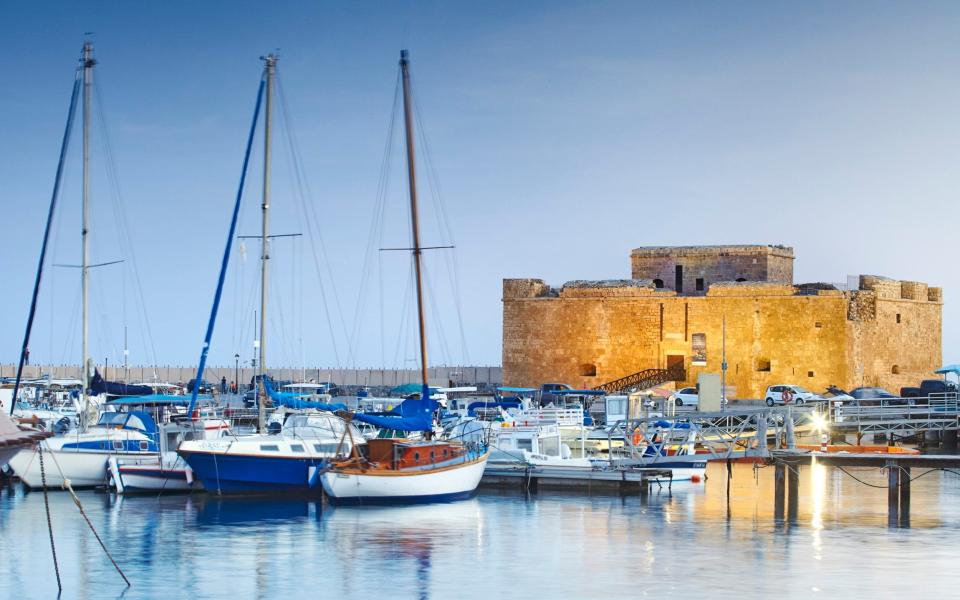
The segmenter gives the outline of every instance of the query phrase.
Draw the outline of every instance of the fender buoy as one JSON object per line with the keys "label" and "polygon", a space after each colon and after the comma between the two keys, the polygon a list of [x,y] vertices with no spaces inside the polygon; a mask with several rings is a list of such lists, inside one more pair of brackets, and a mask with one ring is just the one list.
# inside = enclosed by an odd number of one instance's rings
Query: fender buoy
{"label": "fender buoy", "polygon": [[691,475],[691,482],[698,483],[701,481],[701,477],[698,475]]}
{"label": "fender buoy", "polygon": [[632,445],[637,446],[641,444],[644,439],[643,433],[638,428],[634,430],[632,438]]}

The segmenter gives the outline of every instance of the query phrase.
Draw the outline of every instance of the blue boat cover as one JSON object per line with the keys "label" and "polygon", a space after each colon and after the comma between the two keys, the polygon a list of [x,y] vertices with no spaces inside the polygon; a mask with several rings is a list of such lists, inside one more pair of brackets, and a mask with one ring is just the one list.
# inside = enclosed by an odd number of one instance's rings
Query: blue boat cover
{"label": "blue boat cover", "polygon": [[498,407],[507,409],[512,408],[521,408],[523,403],[519,400],[505,400],[491,401],[477,401],[470,403],[467,407],[469,416],[475,416],[475,410],[479,408],[496,408]]}
{"label": "blue boat cover", "polygon": [[657,420],[651,424],[655,427],[670,429],[668,428],[681,429],[690,429],[691,427],[690,423],[675,422],[664,420]]}
{"label": "blue boat cover", "polygon": [[501,392],[522,393],[530,393],[538,391],[534,388],[510,387],[498,387],[497,390]]}
{"label": "blue boat cover", "polygon": [[606,394],[606,392],[601,390],[556,390],[558,391],[549,392],[554,395],[579,395],[598,396],[602,396]]}
{"label": "blue boat cover", "polygon": [[[417,394],[421,393],[423,388],[422,384],[414,383],[409,383],[400,385],[391,389],[391,394],[404,395]],[[438,391],[438,387],[430,386],[430,393],[431,395]]]}
{"label": "blue boat cover", "polygon": [[358,421],[379,427],[399,431],[431,431],[433,424],[433,413],[440,405],[434,400],[418,398],[412,398],[403,401],[400,405],[391,411],[392,415],[376,415],[360,413],[356,413],[353,418]]}
{"label": "blue boat cover", "polygon": [[295,409],[313,409],[334,412],[341,410],[346,410],[346,405],[341,403],[331,404],[306,400],[304,395],[286,392],[279,392],[274,389],[271,382],[268,378],[264,378],[263,381],[265,389],[272,400],[277,405]]}
{"label": "blue boat cover", "polygon": [[137,385],[130,385],[122,383],[106,381],[95,368],[95,372],[90,382],[90,389],[91,395],[107,394],[114,396],[143,396],[152,394],[153,390],[149,386]]}
{"label": "blue boat cover", "polygon": [[[188,405],[190,402],[190,397],[186,396],[181,396],[154,394],[150,395],[120,398],[108,401],[107,404],[112,405],[159,405],[163,404],[178,405]],[[212,397],[200,397],[201,401],[205,400],[212,401]]]}

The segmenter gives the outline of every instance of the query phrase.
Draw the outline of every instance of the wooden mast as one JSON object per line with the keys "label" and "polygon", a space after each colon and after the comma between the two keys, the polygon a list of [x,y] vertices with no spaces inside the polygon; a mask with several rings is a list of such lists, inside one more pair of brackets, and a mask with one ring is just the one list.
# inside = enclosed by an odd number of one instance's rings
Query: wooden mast
{"label": "wooden mast", "polygon": [[421,258],[422,254],[419,227],[414,152],[412,105],[410,91],[408,50],[401,50],[400,64],[402,75],[402,80],[407,163],[411,216],[412,238],[413,245],[412,250],[415,270],[419,329],[422,390],[422,399],[429,400],[428,368],[425,323],[425,311],[423,293]]}

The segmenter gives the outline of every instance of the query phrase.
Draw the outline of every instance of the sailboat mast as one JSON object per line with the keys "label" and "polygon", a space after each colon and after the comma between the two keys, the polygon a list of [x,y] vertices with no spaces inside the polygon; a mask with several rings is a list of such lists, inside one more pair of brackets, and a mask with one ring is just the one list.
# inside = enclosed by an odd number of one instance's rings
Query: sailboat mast
{"label": "sailboat mast", "polygon": [[89,371],[88,318],[89,302],[88,298],[89,284],[89,275],[88,271],[89,259],[89,140],[91,105],[91,96],[94,60],[92,42],[86,41],[83,48],[83,109],[82,146],[82,230],[81,234],[82,244],[81,281],[82,293],[82,356],[81,365],[83,386],[81,400],[82,413],[80,421],[82,427],[86,428],[88,401],[87,391],[90,383]]}
{"label": "sailboat mast", "polygon": [[429,392],[427,352],[425,324],[425,312],[423,292],[421,259],[422,255],[419,226],[415,168],[412,106],[410,90],[408,50],[401,50],[400,62],[402,77],[404,114],[409,191],[410,198],[413,253],[416,282],[420,348],[421,375],[423,390],[422,399],[429,400]]}
{"label": "sailboat mast", "polygon": [[[267,325],[266,310],[268,294],[269,227],[269,207],[271,151],[272,117],[272,101],[274,80],[277,57],[273,54],[269,54],[265,59],[266,85],[263,180],[262,209],[261,301],[260,312],[260,332],[259,361],[261,378],[260,385],[263,386],[262,376],[266,371],[266,331]],[[265,398],[259,401],[258,420],[258,430],[262,432],[265,428]]]}

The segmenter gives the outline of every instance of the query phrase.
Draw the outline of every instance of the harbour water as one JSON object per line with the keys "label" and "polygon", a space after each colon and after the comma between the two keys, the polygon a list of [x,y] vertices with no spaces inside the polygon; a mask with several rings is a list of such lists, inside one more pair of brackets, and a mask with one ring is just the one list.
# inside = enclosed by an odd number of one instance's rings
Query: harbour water
{"label": "harbour water", "polygon": [[[802,468],[797,519],[774,520],[772,470],[734,464],[728,504],[725,465],[711,464],[706,483],[675,484],[672,490],[653,488],[647,498],[543,492],[533,497],[517,492],[483,490],[472,500],[448,504],[401,507],[330,507],[306,500],[223,499],[203,494],[157,497],[120,497],[100,492],[79,493],[88,516],[133,584],[128,590],[100,549],[68,494],[50,494],[51,512],[65,598],[258,598],[291,597],[332,598],[421,598],[778,597],[912,597],[921,593],[952,597],[960,580],[955,567],[960,517],[960,476],[948,472],[914,473],[910,527],[888,527],[886,479],[877,469],[840,470],[818,465]],[[50,598],[57,594],[41,492],[26,493],[13,484],[0,493],[0,598]]]}

